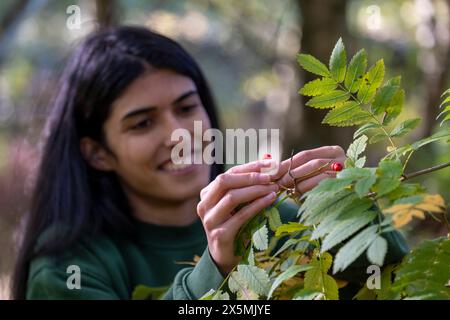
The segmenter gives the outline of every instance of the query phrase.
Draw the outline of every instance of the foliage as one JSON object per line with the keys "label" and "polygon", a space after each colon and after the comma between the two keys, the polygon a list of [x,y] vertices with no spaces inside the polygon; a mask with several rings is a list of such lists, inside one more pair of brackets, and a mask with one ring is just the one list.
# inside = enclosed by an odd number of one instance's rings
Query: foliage
{"label": "foliage", "polygon": [[[383,83],[386,74],[383,59],[379,60],[367,70],[367,57],[364,50],[358,51],[347,65],[347,55],[343,41],[339,39],[331,55],[328,67],[313,56],[306,54],[298,54],[299,66],[320,77],[305,84],[299,93],[311,97],[306,105],[312,108],[329,110],[323,120],[324,124],[341,127],[348,126],[357,126],[353,141],[348,148],[345,169],[337,174],[336,178],[323,180],[316,187],[295,200],[301,202],[298,221],[282,224],[277,207],[288,197],[294,198],[294,192],[289,192],[275,204],[254,217],[240,231],[236,240],[236,253],[244,257],[242,261],[226,280],[230,294],[227,298],[246,299],[322,299],[331,300],[339,298],[339,288],[347,284],[339,279],[339,273],[344,271],[360,257],[365,257],[368,262],[385,268],[382,277],[383,289],[375,292],[364,286],[355,298],[401,299],[405,298],[424,299],[448,299],[449,263],[450,249],[448,237],[424,242],[408,254],[398,266],[384,265],[389,249],[386,234],[409,223],[413,216],[423,220],[426,214],[438,214],[445,220],[445,203],[441,196],[428,194],[421,185],[405,182],[412,177],[449,166],[449,163],[407,175],[404,170],[413,153],[430,143],[442,140],[450,141],[450,128],[445,127],[449,118],[450,89],[443,94],[443,110],[440,115],[442,129],[433,135],[403,146],[397,144],[398,138],[407,135],[418,126],[420,119],[414,118],[396,122],[402,111],[405,96],[400,77],[393,77]],[[367,146],[382,141],[388,141],[387,153],[379,162],[377,167],[365,167],[366,158],[363,154]],[[285,241],[274,253],[270,248],[268,233],[269,229],[275,233],[272,238]],[[224,295],[223,286],[219,290],[210,292],[210,297],[217,298]],[[391,276],[396,276],[392,284]]]}

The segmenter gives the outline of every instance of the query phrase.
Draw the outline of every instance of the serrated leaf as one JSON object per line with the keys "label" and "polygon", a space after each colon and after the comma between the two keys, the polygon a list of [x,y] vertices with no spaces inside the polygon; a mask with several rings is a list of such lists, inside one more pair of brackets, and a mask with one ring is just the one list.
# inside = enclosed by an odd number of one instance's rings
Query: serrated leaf
{"label": "serrated leaf", "polygon": [[439,106],[440,109],[441,107],[446,106],[450,104],[450,96],[448,96],[448,97],[443,100],[443,101]]}
{"label": "serrated leaf", "polygon": [[346,153],[347,157],[351,158],[353,161],[357,160],[359,155],[365,150],[367,143],[367,136],[363,135],[362,136],[351,143]]}
{"label": "serrated leaf", "polygon": [[278,228],[276,231],[275,236],[278,237],[283,234],[290,234],[295,232],[302,231],[308,229],[308,227],[300,223],[294,222],[289,222],[288,224],[284,224],[279,227]]}
{"label": "serrated leaf", "polygon": [[416,150],[430,143],[435,142],[440,140],[449,139],[450,137],[450,130],[442,130],[438,132],[429,137],[420,140],[412,144],[411,145],[411,149]]}
{"label": "serrated leaf", "polygon": [[285,242],[283,244],[278,250],[275,254],[272,255],[272,257],[276,257],[277,256],[284,251],[289,248],[295,245],[300,241],[299,239],[295,239],[291,238],[292,239],[289,239]]}
{"label": "serrated leaf", "polygon": [[338,300],[338,287],[336,281],[330,276],[327,273],[332,264],[332,257],[329,253],[325,252],[320,255],[315,257],[310,263],[311,268],[305,273],[304,288],[310,290],[315,290],[319,291],[323,293],[327,299],[332,300]]}
{"label": "serrated leaf", "polygon": [[274,281],[269,291],[268,295],[268,299],[270,299],[273,293],[278,286],[284,281],[291,278],[297,274],[297,273],[306,271],[312,268],[312,266],[306,265],[291,265],[291,266],[279,275],[277,277]]}
{"label": "serrated leaf", "polygon": [[366,70],[367,66],[367,59],[366,54],[364,49],[359,50],[352,58],[349,64],[347,72],[345,79],[345,86],[349,91],[353,93],[358,90],[361,83],[361,78],[364,74]]}
{"label": "serrated leaf", "polygon": [[412,119],[409,119],[402,122],[393,129],[390,134],[391,137],[399,137],[404,135],[412,130],[417,127],[421,120],[420,118],[416,118]]}
{"label": "serrated leaf", "polygon": [[332,52],[329,63],[330,72],[333,78],[339,82],[345,81],[344,80],[346,72],[346,67],[347,61],[345,47],[341,38],[339,38]]}
{"label": "serrated leaf", "polygon": [[265,270],[262,269],[255,266],[245,265],[240,264],[237,268],[239,273],[244,281],[248,284],[248,288],[252,290],[257,294],[267,296],[270,289],[270,281],[268,275]]}
{"label": "serrated leaf", "polygon": [[338,222],[330,233],[325,238],[322,244],[321,251],[327,251],[331,249],[336,245],[340,243],[350,237],[358,231],[376,218],[377,213],[373,211],[362,211],[358,213],[354,211],[353,216],[345,220]]}
{"label": "serrated leaf", "polygon": [[450,250],[450,238],[446,237],[443,237],[432,240],[426,240],[413,249],[403,260],[396,272],[396,276],[391,288],[393,292],[399,294],[403,298],[442,300],[450,300],[450,287],[446,286],[449,280]]}
{"label": "serrated leaf", "polygon": [[321,78],[313,80],[305,84],[299,91],[300,94],[307,96],[315,96],[322,95],[326,93],[335,89],[337,89],[336,88],[338,84],[334,80],[330,78],[324,77],[325,78]]}
{"label": "serrated leaf", "polygon": [[293,300],[314,300],[320,295],[322,295],[319,291],[315,290],[303,289],[299,291],[294,295]]}
{"label": "serrated leaf", "polygon": [[364,121],[365,121],[371,117],[370,113],[362,109],[358,103],[354,101],[346,101],[341,105],[328,112],[322,122],[330,125],[339,126],[351,126],[359,124]]}
{"label": "serrated leaf", "polygon": [[332,108],[339,104],[344,102],[348,100],[350,96],[348,92],[345,92],[341,90],[334,90],[319,96],[314,97],[307,102],[306,105],[307,106],[320,109]]}
{"label": "serrated leaf", "polygon": [[324,64],[314,57],[308,54],[300,54],[296,57],[298,62],[305,70],[315,74],[323,76],[328,77],[330,76],[330,72]]}
{"label": "serrated leaf", "polygon": [[376,91],[381,84],[383,80],[385,71],[384,64],[384,60],[379,60],[364,76],[360,87],[357,96],[358,100],[364,103],[370,103],[373,98],[374,98]]}
{"label": "serrated leaf", "polygon": [[377,236],[378,225],[373,225],[369,226],[361,231],[341,248],[337,253],[335,257],[333,269],[333,274],[344,270],[356,260],[370,245]]}
{"label": "serrated leaf", "polygon": [[386,194],[397,188],[400,184],[400,178],[403,172],[402,165],[399,160],[382,160],[379,164],[377,171],[377,175],[379,176],[378,180],[375,185],[374,188],[378,195],[381,196]]}
{"label": "serrated leaf", "polygon": [[383,125],[387,125],[397,118],[397,116],[401,113],[404,103],[405,97],[405,93],[403,89],[401,89],[396,92],[391,101],[390,105],[386,108],[386,112],[384,117],[383,120]]}
{"label": "serrated leaf", "polygon": [[253,233],[252,238],[253,246],[258,250],[266,250],[268,247],[268,230],[265,224],[259,229]]}
{"label": "serrated leaf", "polygon": [[237,295],[237,300],[257,300],[259,299],[259,295],[252,290],[247,288],[243,288],[243,289],[238,291],[236,297]]}
{"label": "serrated leaf", "polygon": [[353,137],[355,139],[362,135],[363,133],[367,132],[367,131],[372,129],[379,128],[380,126],[379,124],[375,123],[367,123],[356,130]]}
{"label": "serrated leaf", "polygon": [[169,289],[169,287],[167,286],[155,287],[151,287],[144,285],[137,285],[133,291],[132,294],[132,300],[157,300],[161,298]]}
{"label": "serrated leaf", "polygon": [[355,161],[355,167],[358,168],[363,168],[365,164],[366,160],[366,156],[364,156]]}
{"label": "serrated leaf", "polygon": [[367,257],[370,262],[379,266],[383,266],[385,256],[386,256],[388,245],[387,240],[380,236],[378,236],[372,243],[369,247],[367,251]]}
{"label": "serrated leaf", "polygon": [[370,138],[368,143],[371,144],[373,144],[381,141],[385,139],[386,139],[386,135],[382,133],[378,133],[374,135]]}
{"label": "serrated leaf", "polygon": [[274,232],[278,231],[277,230],[282,224],[279,212],[277,208],[273,207],[271,207],[269,212],[268,219],[270,229]]}
{"label": "serrated leaf", "polygon": [[340,223],[345,220],[352,219],[356,216],[362,215],[360,213],[366,212],[369,208],[373,206],[373,202],[367,198],[356,198],[345,210],[338,212],[335,211],[325,217],[311,235],[311,240],[317,239],[326,235],[333,231],[336,225]]}
{"label": "serrated leaf", "polygon": [[319,184],[314,188],[314,192],[329,192],[331,191],[336,192],[341,190],[350,185],[353,180],[351,179],[335,179],[329,178],[331,179],[325,179],[319,182]]}
{"label": "serrated leaf", "polygon": [[421,219],[425,219],[424,212],[445,213],[445,203],[443,199],[440,195],[427,195],[423,197],[419,195],[417,196],[412,196],[397,200],[394,205],[382,211],[387,214],[393,214],[392,219],[395,227],[400,228],[410,222],[414,216],[415,217]]}
{"label": "serrated leaf", "polygon": [[228,279],[228,284],[229,290],[233,293],[235,293],[243,289],[248,285],[239,272],[235,271],[233,271],[230,275]]}
{"label": "serrated leaf", "polygon": [[450,88],[448,89],[442,93],[441,98],[442,98],[447,95],[450,95]]}
{"label": "serrated leaf", "polygon": [[376,115],[380,114],[386,111],[390,105],[393,98],[399,89],[399,87],[400,86],[387,84],[379,89],[375,96],[374,100],[371,106],[371,108],[372,112]]}

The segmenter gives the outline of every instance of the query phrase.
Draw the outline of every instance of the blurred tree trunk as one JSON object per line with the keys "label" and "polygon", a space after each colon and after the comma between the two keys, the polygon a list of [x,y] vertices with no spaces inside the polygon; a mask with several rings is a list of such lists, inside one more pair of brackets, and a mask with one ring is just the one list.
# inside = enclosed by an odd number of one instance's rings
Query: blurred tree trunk
{"label": "blurred tree trunk", "polygon": [[[297,6],[300,13],[300,19],[299,23],[302,31],[301,46],[301,52],[307,53],[316,57],[328,66],[329,57],[334,46],[339,37],[342,37],[346,45],[348,57],[351,53],[352,43],[347,29],[346,20],[346,14],[347,0],[316,0],[312,1],[300,0],[296,0]],[[317,110],[304,106],[304,100],[301,107],[301,122],[296,124],[295,132],[284,132],[283,153],[285,157],[289,155],[292,149],[301,150],[322,145],[338,144],[346,148],[351,139],[352,128],[336,128],[320,124],[327,111]],[[301,71],[299,67],[295,69],[300,72],[299,76],[303,84],[313,79],[317,76]],[[292,109],[287,114],[286,123],[289,123],[291,115]],[[291,108],[299,108],[299,105],[292,105]]]}
{"label": "blurred tree trunk", "polygon": [[[434,55],[437,62],[437,72],[427,75],[426,80],[427,94],[426,103],[422,112],[423,120],[423,127],[422,136],[428,136],[432,134],[435,127],[440,121],[436,120],[437,115],[443,110],[438,108],[441,101],[441,93],[447,88],[448,80],[450,76],[450,41],[439,41],[439,35],[438,37],[439,29],[438,31],[435,24],[433,27],[434,38],[436,39],[436,45],[432,54]],[[447,21],[447,30],[450,35],[450,21]],[[445,4],[449,13],[450,10],[450,4],[446,1]]]}
{"label": "blurred tree trunk", "polygon": [[118,25],[120,22],[120,6],[117,0],[96,0],[96,12],[97,20],[99,24],[98,28],[103,29],[114,26]]}
{"label": "blurred tree trunk", "polygon": [[0,16],[0,65],[1,65],[7,53],[9,45],[13,40],[15,33],[19,27],[22,21],[31,13],[36,11],[46,3],[46,0],[17,0],[3,13]]}

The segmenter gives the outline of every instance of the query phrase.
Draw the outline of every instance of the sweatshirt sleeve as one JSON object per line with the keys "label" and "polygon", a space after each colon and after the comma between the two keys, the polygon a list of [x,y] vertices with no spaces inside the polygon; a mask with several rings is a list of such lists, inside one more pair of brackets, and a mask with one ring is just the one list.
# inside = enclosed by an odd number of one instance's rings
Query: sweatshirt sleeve
{"label": "sweatshirt sleeve", "polygon": [[211,257],[208,248],[206,248],[201,258],[195,267],[187,268],[181,270],[177,274],[172,285],[163,297],[164,300],[195,300],[201,298],[206,293],[212,289],[217,290],[223,282],[224,278],[218,269],[215,263]]}

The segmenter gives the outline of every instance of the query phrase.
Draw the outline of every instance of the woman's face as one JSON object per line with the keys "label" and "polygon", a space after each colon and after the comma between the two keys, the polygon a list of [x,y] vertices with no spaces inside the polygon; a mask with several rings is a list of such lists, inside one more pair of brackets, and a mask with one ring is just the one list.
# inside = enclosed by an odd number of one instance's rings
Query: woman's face
{"label": "woman's face", "polygon": [[209,183],[210,166],[206,164],[178,165],[173,164],[171,160],[171,149],[180,141],[171,141],[172,132],[180,127],[189,131],[193,146],[194,130],[194,121],[201,121],[203,131],[211,127],[208,116],[199,96],[195,84],[190,78],[165,69],[154,69],[135,80],[113,104],[112,112],[104,125],[104,130],[109,148],[115,156],[108,160],[110,167],[118,176],[124,186],[126,192],[131,192],[138,196],[161,201],[180,202],[199,195],[201,189]]}

